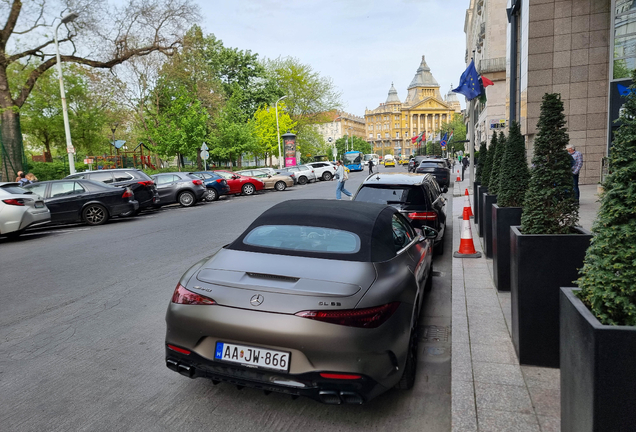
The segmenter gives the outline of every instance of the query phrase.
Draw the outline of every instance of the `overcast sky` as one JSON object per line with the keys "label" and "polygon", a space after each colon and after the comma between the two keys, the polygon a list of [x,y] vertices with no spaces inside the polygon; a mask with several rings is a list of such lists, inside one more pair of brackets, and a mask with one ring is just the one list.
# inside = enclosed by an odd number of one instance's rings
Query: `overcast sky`
{"label": "overcast sky", "polygon": [[[252,51],[263,57],[293,56],[310,65],[323,76],[331,77],[335,85],[341,92],[345,111],[363,117],[365,108],[373,109],[386,100],[392,81],[401,100],[405,99],[408,86],[413,78],[423,55],[441,87],[442,96],[447,93],[451,84],[456,86],[465,66],[465,38],[463,27],[468,0],[288,0],[236,0],[213,2],[199,0],[203,15],[202,26],[206,33],[212,33],[227,46]],[[460,95],[459,100],[464,106],[464,98]]]}

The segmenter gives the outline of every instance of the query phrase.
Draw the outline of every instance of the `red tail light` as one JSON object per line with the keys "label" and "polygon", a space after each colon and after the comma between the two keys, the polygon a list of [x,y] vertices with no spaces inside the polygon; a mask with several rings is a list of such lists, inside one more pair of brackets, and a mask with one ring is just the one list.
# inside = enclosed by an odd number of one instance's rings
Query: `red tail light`
{"label": "red tail light", "polygon": [[319,373],[322,378],[332,379],[347,380],[352,380],[359,379],[363,376],[359,375],[350,374],[328,373]]}
{"label": "red tail light", "polygon": [[203,185],[203,181],[199,179],[194,179],[196,180],[192,180],[192,183],[196,185]]}
{"label": "red tail light", "polygon": [[429,212],[414,212],[408,213],[408,217],[413,220],[436,220],[437,218],[437,213],[432,211],[427,211]]}
{"label": "red tail light", "polygon": [[126,189],[123,195],[122,194],[122,198],[130,198],[134,196],[132,192],[129,188],[126,188]]}
{"label": "red tail light", "polygon": [[224,181],[221,179],[217,179],[216,181],[217,183],[221,183]]}
{"label": "red tail light", "polygon": [[138,183],[144,186],[150,186],[154,185],[154,182],[151,180],[147,180],[149,181],[138,181]]}
{"label": "red tail light", "polygon": [[25,204],[23,199],[6,199],[2,201],[5,203],[5,204],[17,206],[24,206]]}
{"label": "red tail light", "polygon": [[178,284],[173,294],[172,299],[172,303],[180,304],[197,305],[213,305],[217,303],[211,298],[200,295],[188,290],[180,284]]}
{"label": "red tail light", "polygon": [[182,354],[188,355],[192,352],[191,351],[184,349],[170,344],[166,344],[169,349]]}
{"label": "red tail light", "polygon": [[327,310],[313,311],[302,311],[295,314],[296,316],[345,326],[365,328],[377,328],[389,319],[399,306],[399,302],[394,302],[385,305],[363,309],[341,310],[325,311]]}

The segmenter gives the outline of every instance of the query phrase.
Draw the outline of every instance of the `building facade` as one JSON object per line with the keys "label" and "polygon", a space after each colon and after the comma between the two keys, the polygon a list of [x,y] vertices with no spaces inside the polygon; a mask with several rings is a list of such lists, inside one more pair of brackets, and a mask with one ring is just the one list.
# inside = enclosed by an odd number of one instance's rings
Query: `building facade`
{"label": "building facade", "polygon": [[334,110],[324,113],[323,113],[321,122],[314,125],[316,129],[323,137],[325,143],[328,143],[329,138],[332,138],[332,143],[346,135],[349,136],[356,136],[362,139],[365,139],[365,118],[341,111]]}
{"label": "building facade", "polygon": [[439,85],[433,76],[423,56],[421,63],[411,83],[408,87],[405,101],[401,102],[396,89],[392,83],[386,101],[373,110],[365,110],[366,132],[365,136],[376,154],[383,156],[387,154],[409,156],[415,153],[418,144],[412,143],[412,137],[417,136],[424,131],[427,137],[437,133],[444,123],[450,123],[453,114],[461,111],[460,105],[454,93],[449,93],[446,98],[442,98]]}
{"label": "building facade", "polygon": [[506,8],[507,0],[471,0],[466,13],[464,29],[466,36],[466,51],[465,60],[468,65],[473,57],[477,73],[493,81],[494,85],[486,88],[487,103],[476,102],[475,111],[475,135],[477,144],[483,141],[488,142],[494,133],[507,128],[506,117],[506,41],[507,21]]}

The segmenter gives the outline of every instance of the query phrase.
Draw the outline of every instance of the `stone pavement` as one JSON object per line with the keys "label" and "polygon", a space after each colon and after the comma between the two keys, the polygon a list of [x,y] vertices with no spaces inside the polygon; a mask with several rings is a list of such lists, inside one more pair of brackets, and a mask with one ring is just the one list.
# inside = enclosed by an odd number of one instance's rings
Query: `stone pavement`
{"label": "stone pavement", "polygon": [[[545,368],[519,365],[511,339],[511,326],[510,293],[499,293],[494,286],[492,275],[492,259],[486,259],[484,253],[480,259],[453,258],[452,265],[452,425],[452,432],[505,432],[558,432],[560,428],[560,378],[559,369]],[[580,186],[581,196],[580,223],[585,229],[590,229],[598,208],[596,184]],[[457,219],[463,212],[465,188],[472,194],[467,175],[465,181],[454,185],[453,219]],[[453,223],[453,252],[459,249],[461,223]],[[483,252],[483,239],[478,236],[475,224],[471,221],[474,244],[476,249]]]}

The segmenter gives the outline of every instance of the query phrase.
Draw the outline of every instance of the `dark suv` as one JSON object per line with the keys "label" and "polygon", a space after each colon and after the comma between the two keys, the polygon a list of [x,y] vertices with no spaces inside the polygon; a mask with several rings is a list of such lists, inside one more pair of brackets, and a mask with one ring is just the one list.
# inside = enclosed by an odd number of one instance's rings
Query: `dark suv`
{"label": "dark suv", "polygon": [[[154,182],[147,174],[140,170],[132,168],[125,168],[121,169],[110,169],[84,172],[67,176],[68,179],[88,179],[120,187],[130,187],[133,192],[135,200],[139,202],[139,209],[133,213],[136,213],[159,203],[159,196]],[[128,216],[131,214],[125,214],[121,216]]]}
{"label": "dark suv", "polygon": [[410,220],[412,225],[416,228],[420,228],[424,225],[436,229],[439,233],[435,241],[435,253],[439,255],[443,254],[446,217],[445,199],[435,179],[430,175],[421,175],[401,173],[377,173],[369,176],[358,189],[352,200],[392,205]]}
{"label": "dark suv", "polygon": [[420,161],[420,162],[415,171],[417,174],[429,174],[433,175],[443,192],[447,192],[450,184],[450,178],[451,176],[450,171],[445,160],[440,158],[428,158]]}

